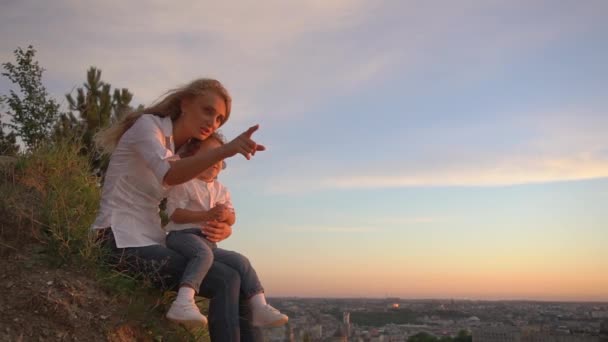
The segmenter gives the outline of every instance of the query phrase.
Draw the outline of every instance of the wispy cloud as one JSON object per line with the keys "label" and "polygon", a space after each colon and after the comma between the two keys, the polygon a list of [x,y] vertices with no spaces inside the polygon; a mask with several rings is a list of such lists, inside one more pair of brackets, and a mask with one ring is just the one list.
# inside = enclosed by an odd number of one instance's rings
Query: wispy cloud
{"label": "wispy cloud", "polygon": [[461,186],[484,187],[503,186],[555,182],[583,180],[608,177],[608,159],[606,155],[602,157],[584,154],[576,157],[557,159],[529,159],[518,157],[506,158],[494,164],[485,164],[481,161],[476,163],[463,165],[434,165],[428,169],[420,167],[416,170],[405,171],[398,173],[391,172],[370,174],[358,173],[344,173],[337,176],[332,176],[317,178],[304,177],[279,180],[275,179],[273,183],[268,185],[270,193],[305,193],[335,189],[369,189],[415,187],[440,187]]}
{"label": "wispy cloud", "polygon": [[578,158],[550,160],[510,160],[503,163],[491,166],[472,166],[453,169],[437,170],[414,174],[369,176],[350,176],[346,175],[341,177],[324,179],[321,183],[324,188],[382,188],[420,186],[499,186],[523,184],[579,180],[608,177],[608,160],[595,160],[585,155]]}
{"label": "wispy cloud", "polygon": [[283,230],[293,232],[315,232],[338,233],[363,233],[376,232],[382,230],[382,228],[380,228],[369,226],[356,226],[358,227],[350,226],[336,226],[312,225],[310,226],[294,226],[284,227]]}
{"label": "wispy cloud", "polygon": [[[132,2],[117,1],[87,2],[64,0],[49,2],[28,0],[4,3],[0,21],[1,59],[10,60],[12,48],[32,43],[38,48],[41,62],[48,69],[47,76],[53,85],[51,89],[58,97],[83,82],[85,70],[91,65],[101,67],[106,80],[117,86],[131,88],[139,102],[149,103],[169,88],[200,76],[210,76],[222,79],[234,93],[236,120],[254,117],[285,117],[307,114],[316,105],[344,93],[361,88],[374,89],[374,79],[390,76],[408,77],[410,71],[437,68],[453,71],[452,67],[477,57],[482,65],[502,64],[506,57],[545,43],[565,30],[582,23],[581,16],[546,16],[544,21],[529,21],[504,31],[505,21],[492,22],[484,32],[478,28],[496,13],[513,12],[516,7],[477,1],[435,4],[414,2],[403,2],[381,5],[355,0],[289,2],[279,1],[249,2],[183,1],[178,4],[169,4],[162,1]],[[474,45],[459,48],[456,44],[469,34],[479,34]],[[583,7],[587,15],[599,3]]]}
{"label": "wispy cloud", "polygon": [[[48,70],[47,77],[59,87],[77,85],[83,82],[85,70],[92,64],[104,70],[104,78],[117,86],[128,87],[135,93],[138,101],[149,103],[169,88],[201,76],[217,77],[227,84],[235,98],[235,109],[243,115],[285,115],[301,106],[301,94],[309,94],[309,101],[320,96],[330,87],[341,88],[374,76],[383,64],[383,52],[362,51],[345,59],[344,53],[353,49],[349,41],[342,43],[321,38],[357,27],[367,16],[369,5],[359,1],[316,1],[299,3],[278,1],[228,3],[220,2],[187,1],[177,4],[155,1],[145,3],[112,1],[89,3],[63,0],[47,3],[32,1],[12,2],[4,6],[0,27],[3,48],[0,55],[3,61],[11,59],[11,49],[31,43],[39,50],[39,59]],[[60,97],[66,89],[52,89]],[[93,13],[108,13],[104,16],[90,15]]]}

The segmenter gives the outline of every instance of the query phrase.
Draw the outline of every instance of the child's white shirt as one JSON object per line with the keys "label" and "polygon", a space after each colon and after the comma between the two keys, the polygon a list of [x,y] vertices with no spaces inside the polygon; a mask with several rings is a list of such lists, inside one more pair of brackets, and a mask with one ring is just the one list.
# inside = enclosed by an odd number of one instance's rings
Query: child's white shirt
{"label": "child's white shirt", "polygon": [[[166,212],[170,218],[173,213],[178,208],[194,211],[207,211],[219,204],[225,204],[229,209],[234,209],[231,200],[230,194],[227,188],[215,179],[213,182],[206,182],[195,178],[185,183],[172,187],[168,194]],[[179,224],[171,221],[164,227],[167,232],[171,231],[187,229],[195,227],[200,227],[205,223],[203,222]]]}

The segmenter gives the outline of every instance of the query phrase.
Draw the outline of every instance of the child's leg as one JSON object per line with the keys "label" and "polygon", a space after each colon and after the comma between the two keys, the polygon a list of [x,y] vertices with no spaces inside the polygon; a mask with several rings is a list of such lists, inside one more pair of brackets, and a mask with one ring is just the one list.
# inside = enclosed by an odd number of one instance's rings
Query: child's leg
{"label": "child's leg", "polygon": [[167,313],[169,319],[183,323],[192,323],[201,322],[206,323],[206,318],[201,314],[194,302],[194,296],[199,289],[202,281],[208,272],[213,262],[214,256],[210,247],[199,235],[200,229],[176,231],[170,233],[166,239],[167,247],[176,251],[188,259],[186,267],[181,278],[180,285],[176,299]]}
{"label": "child's leg", "polygon": [[176,251],[188,259],[188,262],[180,282],[180,287],[187,286],[196,291],[200,288],[200,284],[209,270],[214,260],[214,255],[209,245],[204,241],[202,237],[193,232],[200,232],[199,228],[193,228],[180,231],[173,231],[167,236],[166,243],[168,248]]}
{"label": "child's leg", "polygon": [[255,270],[247,258],[236,252],[217,248],[213,250],[215,261],[226,265],[236,270],[241,275],[241,294],[244,298],[248,299],[252,314],[253,325],[258,326],[279,326],[287,323],[288,317],[266,303],[266,300],[263,288]]}

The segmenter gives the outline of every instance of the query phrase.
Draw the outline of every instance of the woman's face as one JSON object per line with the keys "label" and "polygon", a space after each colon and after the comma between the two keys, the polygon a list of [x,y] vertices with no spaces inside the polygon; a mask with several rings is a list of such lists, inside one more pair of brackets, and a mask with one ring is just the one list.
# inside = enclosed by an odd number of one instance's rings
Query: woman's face
{"label": "woman's face", "polygon": [[181,108],[182,114],[180,118],[188,130],[189,137],[204,140],[217,130],[224,121],[226,117],[226,105],[224,99],[213,92],[208,92],[191,98],[186,98],[181,101]]}

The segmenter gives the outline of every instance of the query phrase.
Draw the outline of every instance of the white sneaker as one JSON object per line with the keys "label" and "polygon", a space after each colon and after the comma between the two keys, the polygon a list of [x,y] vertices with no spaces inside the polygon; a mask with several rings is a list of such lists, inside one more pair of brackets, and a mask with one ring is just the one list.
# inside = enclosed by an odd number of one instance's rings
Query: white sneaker
{"label": "white sneaker", "polygon": [[252,325],[259,327],[278,327],[283,325],[288,322],[288,316],[283,314],[273,307],[267,304],[266,305],[257,307],[252,310]]}
{"label": "white sneaker", "polygon": [[191,302],[183,303],[174,301],[171,306],[166,315],[166,318],[173,322],[181,324],[188,327],[207,326],[207,318],[201,314],[199,309],[196,305],[193,299]]}

